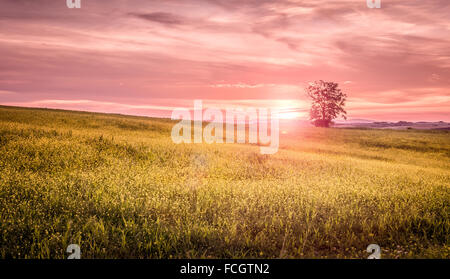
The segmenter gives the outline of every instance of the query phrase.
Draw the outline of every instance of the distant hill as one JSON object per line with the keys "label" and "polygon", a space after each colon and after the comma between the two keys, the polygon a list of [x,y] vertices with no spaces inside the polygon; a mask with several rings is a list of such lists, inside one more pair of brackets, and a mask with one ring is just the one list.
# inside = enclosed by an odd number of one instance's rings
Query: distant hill
{"label": "distant hill", "polygon": [[426,121],[414,122],[403,121],[393,122],[378,121],[366,122],[357,122],[354,120],[347,122],[337,122],[334,127],[343,128],[355,127],[360,128],[366,128],[389,129],[419,129],[423,130],[425,129],[450,130],[450,123],[442,121],[434,122],[424,122]]}
{"label": "distant hill", "polygon": [[345,124],[362,123],[372,123],[376,121],[374,120],[364,119],[360,119],[356,118],[355,119],[339,120],[333,121],[336,123],[341,124]]}

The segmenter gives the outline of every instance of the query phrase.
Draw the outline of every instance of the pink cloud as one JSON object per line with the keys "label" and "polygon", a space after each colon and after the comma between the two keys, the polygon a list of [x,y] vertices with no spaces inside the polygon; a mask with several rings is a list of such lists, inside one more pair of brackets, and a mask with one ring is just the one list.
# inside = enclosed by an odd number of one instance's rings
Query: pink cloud
{"label": "pink cloud", "polygon": [[[238,102],[242,100],[299,100],[297,109],[303,112],[307,107],[307,101],[302,89],[307,82],[319,79],[338,81],[349,96],[348,117],[381,119],[389,116],[394,120],[450,120],[448,97],[450,93],[450,24],[448,17],[450,3],[444,0],[420,1],[384,1],[381,9],[368,9],[363,0],[322,1],[241,1],[229,0],[201,1],[193,0],[171,1],[83,1],[82,9],[67,9],[64,1],[2,1],[0,12],[0,51],[2,58],[0,65],[0,92],[13,92],[13,94],[0,93],[0,104],[42,105],[50,100],[66,100],[50,103],[53,107],[124,113],[158,115],[160,107],[177,107],[177,101],[199,99]],[[82,104],[77,100],[90,100]]]}

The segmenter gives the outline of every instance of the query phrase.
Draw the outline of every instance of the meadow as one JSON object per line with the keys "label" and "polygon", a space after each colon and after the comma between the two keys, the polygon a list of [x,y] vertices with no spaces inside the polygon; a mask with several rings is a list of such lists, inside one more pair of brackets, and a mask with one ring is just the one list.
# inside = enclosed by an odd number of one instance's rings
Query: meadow
{"label": "meadow", "polygon": [[67,258],[66,247],[73,242],[81,246],[81,258],[367,258],[366,247],[373,242],[381,246],[381,258],[450,258],[449,234],[450,222],[450,131],[300,128],[281,135],[279,151],[273,155],[261,155],[258,146],[246,144],[174,144],[169,135],[175,122],[163,119],[55,110],[0,107],[0,258]]}

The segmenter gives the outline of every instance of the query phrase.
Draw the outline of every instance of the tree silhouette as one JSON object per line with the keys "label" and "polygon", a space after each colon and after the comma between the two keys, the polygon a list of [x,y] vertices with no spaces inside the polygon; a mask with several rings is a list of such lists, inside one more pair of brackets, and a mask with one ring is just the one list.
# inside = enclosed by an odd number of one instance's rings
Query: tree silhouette
{"label": "tree silhouette", "polygon": [[309,85],[306,89],[308,96],[312,99],[312,103],[310,111],[310,118],[315,126],[320,127],[329,127],[332,120],[341,115],[346,120],[346,112],[344,108],[347,95],[340,90],[337,83],[331,82],[327,82],[320,80],[309,84]]}

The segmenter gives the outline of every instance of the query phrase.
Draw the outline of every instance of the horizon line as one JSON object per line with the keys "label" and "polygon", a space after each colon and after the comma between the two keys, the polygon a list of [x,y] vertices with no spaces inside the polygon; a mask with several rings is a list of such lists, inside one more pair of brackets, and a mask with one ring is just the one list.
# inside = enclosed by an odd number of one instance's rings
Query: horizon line
{"label": "horizon line", "polygon": [[[111,112],[95,110],[72,109],[51,107],[37,106],[28,106],[12,105],[0,103],[0,107],[25,109],[48,110],[61,111],[74,112],[85,113],[102,114],[123,116],[138,117],[151,118],[172,120],[171,116],[165,115],[156,115],[144,114],[137,114],[118,112]],[[348,118],[347,120],[339,119],[333,121],[339,124],[346,123],[359,120],[372,123],[378,122],[391,123],[403,122],[416,123],[437,123],[441,122],[450,124],[450,122],[443,120],[435,120],[431,121],[423,120],[379,120],[375,119],[353,118]],[[288,118],[290,119],[279,118],[280,121],[285,122],[296,122],[294,121],[310,122],[311,120],[304,118]],[[193,111],[194,110],[188,107],[189,111]],[[214,122],[212,121],[201,121],[204,122]],[[355,123],[364,123],[362,122],[352,122]],[[226,109],[220,109],[222,111]]]}

